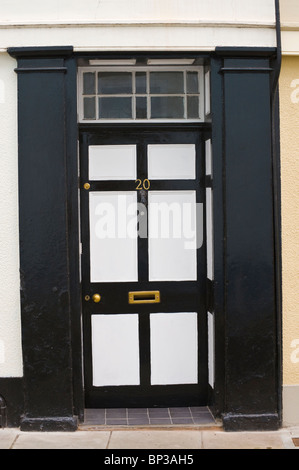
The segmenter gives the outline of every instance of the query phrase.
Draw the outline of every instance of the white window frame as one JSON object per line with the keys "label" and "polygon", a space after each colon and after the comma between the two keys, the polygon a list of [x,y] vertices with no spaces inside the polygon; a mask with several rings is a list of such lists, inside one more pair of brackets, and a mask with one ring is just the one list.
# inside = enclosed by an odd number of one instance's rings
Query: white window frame
{"label": "white window frame", "polygon": [[[78,119],[79,123],[93,124],[110,123],[130,123],[134,124],[155,123],[186,123],[195,122],[193,123],[205,122],[205,91],[204,66],[136,66],[131,67],[115,66],[91,66],[87,67],[78,67]],[[119,119],[84,119],[83,106],[83,97],[96,96],[96,116],[98,116],[98,92],[94,95],[83,95],[83,74],[86,72],[133,72],[132,80],[133,86],[133,92],[129,94],[105,95],[105,97],[132,97],[132,114],[133,118]],[[186,118],[182,119],[169,118],[165,119],[136,119],[135,115],[136,111],[135,101],[137,97],[147,97],[147,109],[150,114],[150,109],[151,97],[160,96],[170,96],[174,97],[179,96],[185,97],[195,95],[199,97],[199,114],[200,118],[194,119],[190,119]],[[184,72],[184,94],[150,94],[149,85],[149,80],[147,75],[147,89],[146,93],[135,94],[135,72],[146,72],[148,74],[155,71],[160,72],[166,72],[177,71]],[[197,71],[199,74],[199,94],[187,94],[186,89],[186,76],[189,71]],[[184,99],[185,115],[186,117],[187,99]]]}

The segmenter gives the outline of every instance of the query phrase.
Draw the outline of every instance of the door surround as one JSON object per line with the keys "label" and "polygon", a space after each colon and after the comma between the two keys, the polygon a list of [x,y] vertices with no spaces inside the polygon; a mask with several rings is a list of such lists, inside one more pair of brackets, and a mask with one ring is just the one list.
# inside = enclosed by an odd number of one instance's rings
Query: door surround
{"label": "door surround", "polygon": [[[279,150],[276,138],[278,126],[277,95],[273,93],[272,72],[277,63],[276,48],[216,48],[215,52],[200,54],[203,58],[211,60],[213,167],[215,277],[210,296],[215,316],[215,387],[211,396],[211,405],[215,415],[223,419],[224,428],[230,430],[263,429],[277,429],[281,422],[281,302],[279,208]],[[78,192],[77,153],[76,77],[77,60],[85,55],[74,53],[72,47],[10,48],[9,53],[18,60],[19,178],[20,210],[21,307],[24,368],[23,386],[24,394],[23,414],[20,420],[22,430],[74,430],[84,413],[81,360],[80,307]],[[84,57],[131,57],[132,53],[116,54],[88,54]],[[187,56],[189,52],[148,54],[157,57]],[[250,258],[243,257],[243,253],[252,253]],[[254,250],[257,245],[259,249],[258,256]]]}

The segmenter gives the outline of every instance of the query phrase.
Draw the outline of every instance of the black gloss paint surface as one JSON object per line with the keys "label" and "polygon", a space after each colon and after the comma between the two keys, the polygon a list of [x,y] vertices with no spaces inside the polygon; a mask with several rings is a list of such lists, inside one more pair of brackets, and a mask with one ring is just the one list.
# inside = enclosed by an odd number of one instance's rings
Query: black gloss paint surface
{"label": "black gloss paint surface", "polygon": [[[272,133],[271,68],[277,62],[276,49],[218,48],[211,55],[211,76],[215,271],[209,303],[215,319],[215,388],[210,390],[210,404],[215,415],[221,417],[226,430],[276,429],[281,423],[280,324],[278,299],[279,283],[279,249],[274,239],[279,209],[273,172],[278,163],[273,157]],[[18,59],[19,179],[22,342],[24,365],[24,378],[0,379],[0,393],[7,405],[8,426],[15,425],[20,419],[23,430],[68,430],[77,428],[77,416],[82,419],[84,407],[84,391],[81,366],[81,287],[79,277],[78,173],[77,168],[76,59],[71,47],[57,48],[15,48],[8,51]],[[154,57],[174,57],[173,53],[154,53]],[[116,54],[108,53],[102,57],[116,58]],[[148,55],[137,53],[139,60]],[[209,60],[209,54],[203,54],[203,60]],[[84,58],[97,55],[89,53]]]}

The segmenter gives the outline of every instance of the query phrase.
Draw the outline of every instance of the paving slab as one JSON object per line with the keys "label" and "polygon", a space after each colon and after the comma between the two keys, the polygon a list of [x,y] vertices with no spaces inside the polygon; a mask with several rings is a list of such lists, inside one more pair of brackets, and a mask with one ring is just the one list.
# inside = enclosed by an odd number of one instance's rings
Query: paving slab
{"label": "paving slab", "polygon": [[299,426],[291,426],[293,427],[285,428],[285,431],[289,433],[292,437],[299,437]]}
{"label": "paving slab", "polygon": [[18,429],[0,429],[0,449],[121,449],[229,449],[299,449],[299,445],[294,445],[299,439],[299,427],[270,432],[225,432],[221,429],[208,430],[184,428],[146,429],[136,428],[127,429],[114,427],[110,429],[96,430],[79,430],[75,432],[22,432]]}
{"label": "paving slab", "polygon": [[75,432],[20,432],[13,446],[13,449],[104,449],[107,447],[111,432],[107,431],[95,431],[91,432],[87,431],[77,431]]}
{"label": "paving slab", "polygon": [[10,449],[12,446],[18,435],[18,430],[14,429],[0,429],[0,449]]}
{"label": "paving slab", "polygon": [[203,449],[284,449],[285,447],[284,441],[280,433],[275,432],[240,432],[208,431],[202,432],[202,445]]}
{"label": "paving slab", "polygon": [[108,449],[201,449],[201,432],[196,430],[168,430],[133,430],[113,431],[109,442]]}

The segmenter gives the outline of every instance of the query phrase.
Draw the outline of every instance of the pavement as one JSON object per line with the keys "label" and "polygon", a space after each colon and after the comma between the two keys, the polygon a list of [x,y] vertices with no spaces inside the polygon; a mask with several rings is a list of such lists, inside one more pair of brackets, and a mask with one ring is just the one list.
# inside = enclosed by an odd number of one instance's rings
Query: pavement
{"label": "pavement", "polygon": [[[248,432],[226,432],[221,428],[204,429],[185,426],[187,427],[143,428],[121,428],[117,427],[111,428],[106,427],[85,429],[83,427],[74,432],[23,432],[16,428],[10,428],[0,429],[0,449],[99,449],[106,450],[109,456],[114,458],[114,463],[124,463],[117,460],[117,450],[148,449],[164,450],[171,449],[177,451],[181,449],[195,450],[207,449],[299,449],[299,427],[282,428],[278,431]],[[135,466],[132,460],[131,466]]]}

